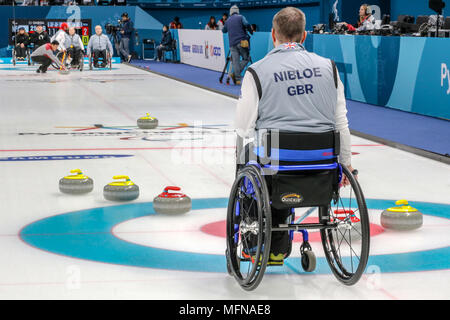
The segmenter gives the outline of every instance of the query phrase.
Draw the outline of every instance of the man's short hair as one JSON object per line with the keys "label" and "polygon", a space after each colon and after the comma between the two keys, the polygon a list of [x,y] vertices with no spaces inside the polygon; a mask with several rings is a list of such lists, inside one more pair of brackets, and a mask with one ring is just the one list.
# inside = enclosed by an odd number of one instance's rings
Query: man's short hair
{"label": "man's short hair", "polygon": [[278,12],[274,17],[272,24],[275,31],[275,38],[281,42],[300,42],[302,39],[304,32],[305,32],[306,20],[305,14],[300,9],[292,7],[286,7]]}
{"label": "man's short hair", "polygon": [[50,43],[53,45],[59,45],[59,42],[56,40],[55,40]]}

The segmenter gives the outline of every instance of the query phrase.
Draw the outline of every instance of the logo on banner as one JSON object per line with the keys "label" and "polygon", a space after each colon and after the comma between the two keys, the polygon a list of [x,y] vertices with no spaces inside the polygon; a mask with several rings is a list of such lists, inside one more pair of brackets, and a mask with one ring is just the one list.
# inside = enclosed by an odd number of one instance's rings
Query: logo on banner
{"label": "logo on banner", "polygon": [[[442,63],[441,66],[441,87],[445,89],[445,86],[447,86],[447,92],[446,90],[447,95],[450,95],[450,70],[445,63]],[[443,81],[446,80],[448,81]]]}

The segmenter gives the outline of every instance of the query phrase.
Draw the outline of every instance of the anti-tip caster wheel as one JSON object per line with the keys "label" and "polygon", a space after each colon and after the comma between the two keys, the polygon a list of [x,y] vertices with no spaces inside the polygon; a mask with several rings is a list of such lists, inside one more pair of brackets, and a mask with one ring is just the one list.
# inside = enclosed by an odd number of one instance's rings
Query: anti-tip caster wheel
{"label": "anti-tip caster wheel", "polygon": [[316,268],[316,257],[311,247],[308,242],[304,242],[300,248],[301,258],[301,263],[302,267],[305,272],[313,272]]}

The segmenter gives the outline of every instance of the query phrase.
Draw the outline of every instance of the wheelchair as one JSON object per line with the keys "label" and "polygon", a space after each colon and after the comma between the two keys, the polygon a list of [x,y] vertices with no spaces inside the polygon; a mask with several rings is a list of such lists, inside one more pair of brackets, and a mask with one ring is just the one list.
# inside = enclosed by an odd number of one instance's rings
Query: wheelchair
{"label": "wheelchair", "polygon": [[[72,59],[73,59],[70,54],[70,51],[62,52],[64,51],[59,51],[56,55],[56,56],[61,63],[65,66],[67,70],[72,69],[79,69],[80,72],[83,71],[84,65],[84,54],[82,50],[79,56],[79,61],[73,64],[72,63]],[[53,61],[51,65],[56,69],[60,69],[59,68]]]}
{"label": "wheelchair", "polygon": [[[108,67],[110,71],[112,68],[112,55],[107,50],[106,54],[107,64],[106,62],[107,69]],[[89,57],[89,69],[92,70],[93,70],[93,65],[94,53],[93,51]],[[102,61],[102,59],[98,60],[101,61]]]}
{"label": "wheelchair", "polygon": [[[28,45],[26,48],[26,57],[25,57],[28,65],[29,67],[32,63],[31,56],[31,49]],[[18,60],[17,56],[16,49],[14,46],[12,49],[12,63],[14,67],[19,60]]]}
{"label": "wheelchair", "polygon": [[[249,291],[258,287],[268,266],[273,267],[269,260],[273,232],[288,232],[289,244],[282,265],[292,252],[294,232],[301,232],[304,241],[300,247],[301,265],[305,272],[313,272],[316,266],[316,259],[308,240],[308,230],[319,230],[324,253],[332,272],[339,281],[346,285],[353,285],[359,281],[366,267],[369,255],[370,241],[369,218],[364,196],[360,186],[354,175],[337,160],[340,148],[339,133],[335,132],[317,133],[297,133],[263,130],[258,133],[255,145],[248,146],[247,152],[252,159],[248,161],[238,170],[230,194],[227,211],[226,239],[227,243],[226,256],[228,273],[233,276],[242,288]],[[284,223],[273,225],[272,210],[284,210],[288,217]],[[318,208],[318,223],[301,223]],[[243,142],[239,137],[237,145],[237,156],[243,152]],[[310,208],[296,219],[295,208]],[[340,184],[344,174],[351,184],[345,187]]]}

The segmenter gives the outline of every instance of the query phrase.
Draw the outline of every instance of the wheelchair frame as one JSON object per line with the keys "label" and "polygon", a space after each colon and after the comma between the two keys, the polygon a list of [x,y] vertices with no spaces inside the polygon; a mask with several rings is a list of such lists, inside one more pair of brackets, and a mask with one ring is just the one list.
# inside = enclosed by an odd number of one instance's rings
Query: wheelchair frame
{"label": "wheelchair frame", "polygon": [[[107,65],[110,71],[111,69],[112,71],[112,55],[107,50],[106,55],[108,62],[107,60]],[[92,52],[89,57],[89,69],[92,70],[93,70],[93,52]]]}
{"label": "wheelchair frame", "polygon": [[[28,45],[26,48],[26,57],[28,66],[30,66],[32,64],[31,57],[31,49]],[[15,66],[17,61],[16,50],[16,49],[14,46],[12,49],[12,62],[13,66]]]}
{"label": "wheelchair frame", "polygon": [[[244,290],[253,290],[260,284],[269,261],[272,232],[289,232],[289,248],[285,258],[289,257],[292,249],[293,232],[302,232],[303,242],[300,248],[302,268],[307,272],[312,272],[315,268],[316,260],[308,241],[308,230],[320,230],[321,239],[327,261],[333,273],[339,281],[347,285],[352,285],[358,282],[364,271],[368,261],[370,244],[370,231],[368,214],[364,196],[358,182],[350,171],[344,166],[336,162],[329,164],[295,165],[262,165],[254,161],[249,161],[238,173],[230,194],[227,217],[227,270],[237,281]],[[272,227],[271,196],[264,176],[275,170],[281,172],[297,171],[295,172],[337,170],[339,182],[343,174],[347,177],[351,184],[349,210],[339,210],[340,204],[345,207],[338,190],[333,195],[332,203],[338,206],[338,210],[332,211],[331,204],[327,206],[319,206],[319,223],[300,223],[312,213],[317,206],[313,206],[295,222],[295,205],[290,208],[291,212],[287,222]],[[352,247],[351,233],[354,223],[355,212],[359,212],[360,218],[361,253],[359,257]],[[239,243],[248,242],[247,236],[250,233],[257,237],[256,253],[251,255],[238,252]],[[256,202],[257,218],[245,217],[246,210],[244,204],[246,200]],[[347,257],[341,255],[341,244],[345,241],[350,247],[351,272],[346,269]],[[351,200],[352,190],[354,192],[358,209],[353,211]],[[240,270],[242,262],[247,262],[249,266],[246,275]],[[359,262],[355,271],[353,267],[352,251]],[[342,219],[336,215],[342,213],[347,216]],[[342,227],[348,230],[349,234],[346,238],[347,231],[341,232]],[[245,186],[246,180],[252,186]],[[338,247],[334,241],[338,241]]]}
{"label": "wheelchair frame", "polygon": [[[70,65],[72,64],[68,63],[67,53],[66,55],[63,62],[62,60],[64,56],[64,52],[62,51],[61,51],[57,53],[56,57],[63,63],[67,70],[68,69],[72,66]],[[78,62],[77,69],[81,70],[80,71],[80,72],[83,71],[84,67],[84,55],[82,54],[80,54],[80,61]],[[51,65],[56,69],[59,69],[57,65],[56,65],[53,61]]]}

